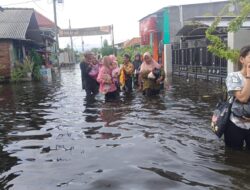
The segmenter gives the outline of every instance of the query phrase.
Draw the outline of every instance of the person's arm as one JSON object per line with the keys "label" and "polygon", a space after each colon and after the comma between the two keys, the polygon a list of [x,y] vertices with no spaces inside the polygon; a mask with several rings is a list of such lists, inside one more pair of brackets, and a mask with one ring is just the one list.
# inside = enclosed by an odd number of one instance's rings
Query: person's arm
{"label": "person's arm", "polygon": [[[233,96],[239,101],[243,103],[247,102],[250,96],[250,79],[246,79],[243,81],[242,80],[238,72],[232,72],[234,73],[229,73],[226,79],[226,83],[228,94],[229,96]],[[243,86],[242,87],[242,82],[243,82]]]}
{"label": "person's arm", "polygon": [[239,91],[235,91],[234,95],[236,98],[237,99],[241,102],[244,103],[248,102],[248,101],[250,97],[250,62],[247,66],[246,70],[246,74],[247,74],[245,79],[243,88]]}
{"label": "person's arm", "polygon": [[152,71],[144,71],[140,72],[141,79],[148,79],[148,74]]}
{"label": "person's arm", "polygon": [[108,84],[112,83],[110,75],[107,74],[104,69],[101,69],[99,73],[98,72],[97,81],[98,83],[103,84],[105,83]]}
{"label": "person's arm", "polygon": [[104,77],[105,75],[103,69],[101,69],[98,74],[97,78],[97,82],[101,84],[105,83],[105,78]]}
{"label": "person's arm", "polygon": [[80,63],[81,75],[82,85],[82,89],[85,89],[86,85],[85,87],[85,81],[84,74],[83,69],[84,71],[84,63],[82,62]]}
{"label": "person's arm", "polygon": [[160,76],[157,80],[157,84],[158,83],[162,82],[165,78],[165,73],[162,67],[160,70]]}
{"label": "person's arm", "polygon": [[243,90],[236,91],[235,90],[234,95],[236,98],[237,99],[241,102],[243,103],[247,103],[250,97],[250,77],[249,79],[247,78],[244,83],[244,85],[242,89]]}

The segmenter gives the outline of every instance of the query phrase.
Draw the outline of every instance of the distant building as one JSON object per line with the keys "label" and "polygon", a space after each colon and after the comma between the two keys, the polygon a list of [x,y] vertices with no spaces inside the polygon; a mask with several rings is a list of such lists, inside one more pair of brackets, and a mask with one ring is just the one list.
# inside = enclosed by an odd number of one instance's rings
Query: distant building
{"label": "distant building", "polygon": [[[49,49],[53,44],[54,40],[53,39],[55,35],[54,34],[51,29],[53,26],[52,22],[48,19],[35,11],[34,9],[24,8],[4,8],[3,11],[0,11],[0,76],[2,76],[6,79],[10,79],[11,74],[11,70],[15,64],[19,64],[22,63],[25,56],[29,55],[30,51],[33,49],[42,54],[45,52],[50,52]],[[47,54],[45,53],[45,58]]]}
{"label": "distant building", "polygon": [[[207,46],[209,45],[209,41],[206,38],[205,32],[213,23],[216,17],[214,16],[201,16],[192,18],[186,21],[183,27],[177,32],[176,37],[179,40],[172,43],[171,47],[172,49],[172,72],[176,75],[180,75],[188,77],[200,78],[210,80],[224,81],[228,73],[229,67],[228,61],[215,55],[208,51]],[[238,48],[236,44],[241,47],[244,45],[249,44],[250,41],[248,37],[250,34],[250,16],[245,20],[241,28],[245,31],[240,37],[230,37],[227,30],[230,21],[236,17],[230,16],[223,16],[216,29],[214,35],[218,36],[226,44],[233,40],[233,49]]]}
{"label": "distant building", "polygon": [[141,44],[141,38],[139,37],[136,37],[132,38],[132,39],[125,42],[124,43],[124,48],[129,47],[139,47]]}
{"label": "distant building", "polygon": [[35,11],[35,16],[39,26],[40,34],[43,40],[43,44],[44,46],[39,50],[38,51],[43,55],[45,63],[45,65],[49,65],[53,62],[56,62],[55,51],[55,43],[56,45],[55,38],[55,23],[50,20],[41,14],[39,12]]}
{"label": "distant building", "polygon": [[141,38],[139,37],[135,37],[129,40],[126,40],[126,41],[115,44],[116,47],[119,48],[135,47],[139,47],[141,44]]}
{"label": "distant building", "polygon": [[[173,6],[165,7],[155,12],[144,17],[139,21],[140,27],[141,45],[151,45],[153,49],[153,56],[155,60],[161,59],[165,60],[164,63],[167,64],[166,62],[169,57],[165,51],[164,53],[164,46],[166,49],[166,45],[170,45],[170,44],[179,40],[176,36],[177,32],[184,26],[184,21],[197,16],[202,16],[209,15],[216,16],[229,1],[222,1],[220,2],[215,2],[195,4],[190,4],[177,6]],[[231,6],[229,12],[237,11],[233,8]],[[171,56],[171,52],[168,52],[169,53]]]}

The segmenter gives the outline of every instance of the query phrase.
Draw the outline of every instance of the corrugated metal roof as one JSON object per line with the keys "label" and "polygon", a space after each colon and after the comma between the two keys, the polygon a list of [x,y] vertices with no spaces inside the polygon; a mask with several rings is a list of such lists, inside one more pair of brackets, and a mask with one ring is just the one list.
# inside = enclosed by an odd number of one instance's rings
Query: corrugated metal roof
{"label": "corrugated metal roof", "polygon": [[0,12],[0,39],[21,39],[25,40],[26,39],[25,37],[27,29],[29,25],[32,14],[35,11],[32,9],[4,9],[4,11],[2,12]]}

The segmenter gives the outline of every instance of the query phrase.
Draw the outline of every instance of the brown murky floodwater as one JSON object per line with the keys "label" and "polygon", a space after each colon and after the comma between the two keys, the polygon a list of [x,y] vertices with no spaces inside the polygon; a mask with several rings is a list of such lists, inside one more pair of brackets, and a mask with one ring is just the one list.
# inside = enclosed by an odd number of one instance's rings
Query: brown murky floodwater
{"label": "brown murky floodwater", "polygon": [[79,65],[74,68],[63,68],[59,77],[52,82],[34,83],[26,83],[19,85],[1,85],[0,90],[0,189],[27,190],[52,190],[56,189],[83,190],[149,190],[182,189],[187,190],[202,189],[250,189],[250,153],[245,151],[241,152],[224,149],[223,140],[218,140],[209,128],[211,113],[221,93],[221,85],[199,81],[194,81],[176,77],[172,78],[170,88],[158,97],[150,99],[144,97],[139,93],[134,92],[130,97],[121,95],[120,99],[112,102],[105,102],[103,96],[99,95],[95,98],[86,99],[85,92],[81,90],[81,85]]}

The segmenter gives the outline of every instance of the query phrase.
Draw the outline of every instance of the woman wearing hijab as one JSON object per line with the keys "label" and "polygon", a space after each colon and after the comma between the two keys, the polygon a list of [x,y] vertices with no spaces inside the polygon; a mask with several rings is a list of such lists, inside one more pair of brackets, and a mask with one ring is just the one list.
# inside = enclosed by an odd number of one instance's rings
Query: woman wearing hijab
{"label": "woman wearing hijab", "polygon": [[143,62],[140,69],[140,74],[142,81],[142,86],[143,94],[148,96],[155,95],[159,94],[161,88],[161,84],[162,82],[165,78],[165,74],[163,69],[162,69],[160,64],[159,64],[154,60],[149,52],[145,52],[143,56]]}
{"label": "woman wearing hijab", "polygon": [[107,100],[110,99],[114,99],[116,98],[118,94],[117,92],[117,88],[115,84],[114,80],[112,76],[112,70],[113,68],[112,61],[109,56],[104,56],[103,59],[103,63],[98,75],[97,80],[100,84],[99,91],[100,92],[105,95],[105,99]]}

